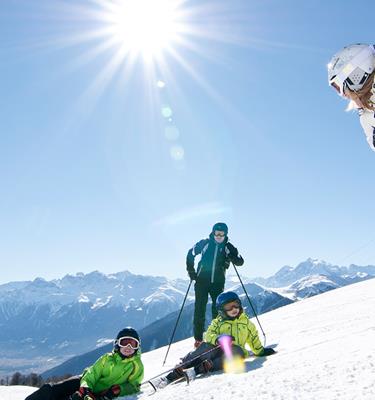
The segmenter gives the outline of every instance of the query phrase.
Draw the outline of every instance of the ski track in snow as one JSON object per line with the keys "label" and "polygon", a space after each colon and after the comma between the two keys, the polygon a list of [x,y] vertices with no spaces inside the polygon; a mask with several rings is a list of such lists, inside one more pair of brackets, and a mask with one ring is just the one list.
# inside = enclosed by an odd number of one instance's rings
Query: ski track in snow
{"label": "ski track in snow", "polygon": [[[278,309],[260,316],[260,320],[267,335],[267,344],[278,343],[276,349],[278,353],[267,358],[252,358],[246,361],[247,372],[242,374],[230,374],[216,373],[203,378],[198,378],[189,385],[182,383],[170,386],[149,397],[144,393],[137,396],[129,396],[122,399],[200,400],[256,399],[285,400],[375,400],[375,280],[368,280],[319,295]],[[145,366],[145,378],[149,378],[160,373],[164,369],[161,367],[166,351],[166,347],[142,355]],[[164,371],[170,368],[185,354],[192,349],[193,338],[172,345]],[[23,400],[19,387],[3,392],[4,387],[0,387],[0,400]],[[33,388],[23,388],[30,393]],[[142,386],[149,391],[149,385]]]}

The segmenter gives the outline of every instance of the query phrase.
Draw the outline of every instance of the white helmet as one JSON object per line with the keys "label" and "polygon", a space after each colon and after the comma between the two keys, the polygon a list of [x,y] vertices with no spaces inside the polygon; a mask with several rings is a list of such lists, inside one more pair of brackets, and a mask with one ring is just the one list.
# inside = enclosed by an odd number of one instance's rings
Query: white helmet
{"label": "white helmet", "polygon": [[344,48],[334,55],[328,65],[328,76],[329,84],[333,86],[338,91],[340,95],[344,95],[344,91],[346,87],[353,91],[357,91],[361,89],[365,83],[368,77],[375,70],[375,49],[373,45],[361,44],[354,44]]}

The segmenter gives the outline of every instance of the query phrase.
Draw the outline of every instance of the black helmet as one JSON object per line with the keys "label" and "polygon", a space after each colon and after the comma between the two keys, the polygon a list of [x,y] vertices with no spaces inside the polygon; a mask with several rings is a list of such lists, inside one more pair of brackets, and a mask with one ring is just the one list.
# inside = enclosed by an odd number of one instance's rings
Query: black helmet
{"label": "black helmet", "polygon": [[226,236],[228,233],[228,227],[225,223],[221,222],[219,222],[215,224],[212,229],[212,232],[219,231],[223,231],[225,234]]}
{"label": "black helmet", "polygon": [[[140,346],[140,338],[138,333],[134,328],[130,327],[126,327],[117,333],[116,339],[114,343],[114,350],[115,352],[119,352],[120,347],[119,346],[117,343],[117,340],[123,337],[129,337],[134,339],[138,341]],[[138,349],[134,352],[134,354],[137,353]]]}
{"label": "black helmet", "polygon": [[242,312],[242,305],[241,301],[239,297],[235,292],[231,291],[221,293],[217,298],[216,301],[216,307],[220,316],[223,318],[227,319],[231,319],[226,313],[224,310],[224,305],[229,303],[235,301],[239,304],[241,312]]}
{"label": "black helmet", "polygon": [[118,339],[126,336],[131,337],[140,341],[140,338],[138,333],[134,328],[130,327],[126,327],[123,329],[117,334],[116,339]]}

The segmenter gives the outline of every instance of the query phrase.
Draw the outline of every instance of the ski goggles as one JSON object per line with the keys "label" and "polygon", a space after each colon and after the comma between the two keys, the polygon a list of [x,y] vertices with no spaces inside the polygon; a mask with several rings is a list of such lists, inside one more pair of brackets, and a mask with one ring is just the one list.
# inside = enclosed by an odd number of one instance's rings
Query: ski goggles
{"label": "ski goggles", "polygon": [[119,346],[120,347],[125,347],[130,346],[133,350],[137,350],[139,348],[140,344],[139,340],[136,339],[132,337],[130,337],[124,336],[126,337],[122,337],[116,340],[115,344]]}
{"label": "ski goggles", "polygon": [[229,304],[224,306],[223,309],[226,312],[232,311],[234,309],[240,309],[241,307],[239,303],[237,302],[232,303],[234,304]]}
{"label": "ski goggles", "polygon": [[221,238],[225,237],[225,233],[214,233],[214,236],[217,237],[221,237]]}

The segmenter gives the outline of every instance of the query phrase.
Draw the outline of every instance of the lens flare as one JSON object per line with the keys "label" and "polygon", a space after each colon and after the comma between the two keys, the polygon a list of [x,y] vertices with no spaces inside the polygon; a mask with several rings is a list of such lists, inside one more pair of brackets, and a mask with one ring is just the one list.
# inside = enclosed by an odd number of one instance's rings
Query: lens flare
{"label": "lens flare", "polygon": [[225,357],[229,358],[232,357],[233,357],[232,350],[232,345],[231,347],[232,340],[231,336],[227,335],[223,335],[219,337],[219,344],[221,347],[224,353]]}
{"label": "lens flare", "polygon": [[245,370],[245,363],[243,358],[239,356],[234,356],[232,349],[232,340],[231,336],[224,335],[219,338],[219,344],[223,350],[225,359],[224,360],[224,373],[243,373]]}
{"label": "lens flare", "polygon": [[239,356],[235,356],[227,360],[226,358],[224,361],[224,372],[226,373],[230,373],[234,374],[241,373],[245,372],[245,363],[243,358]]}

